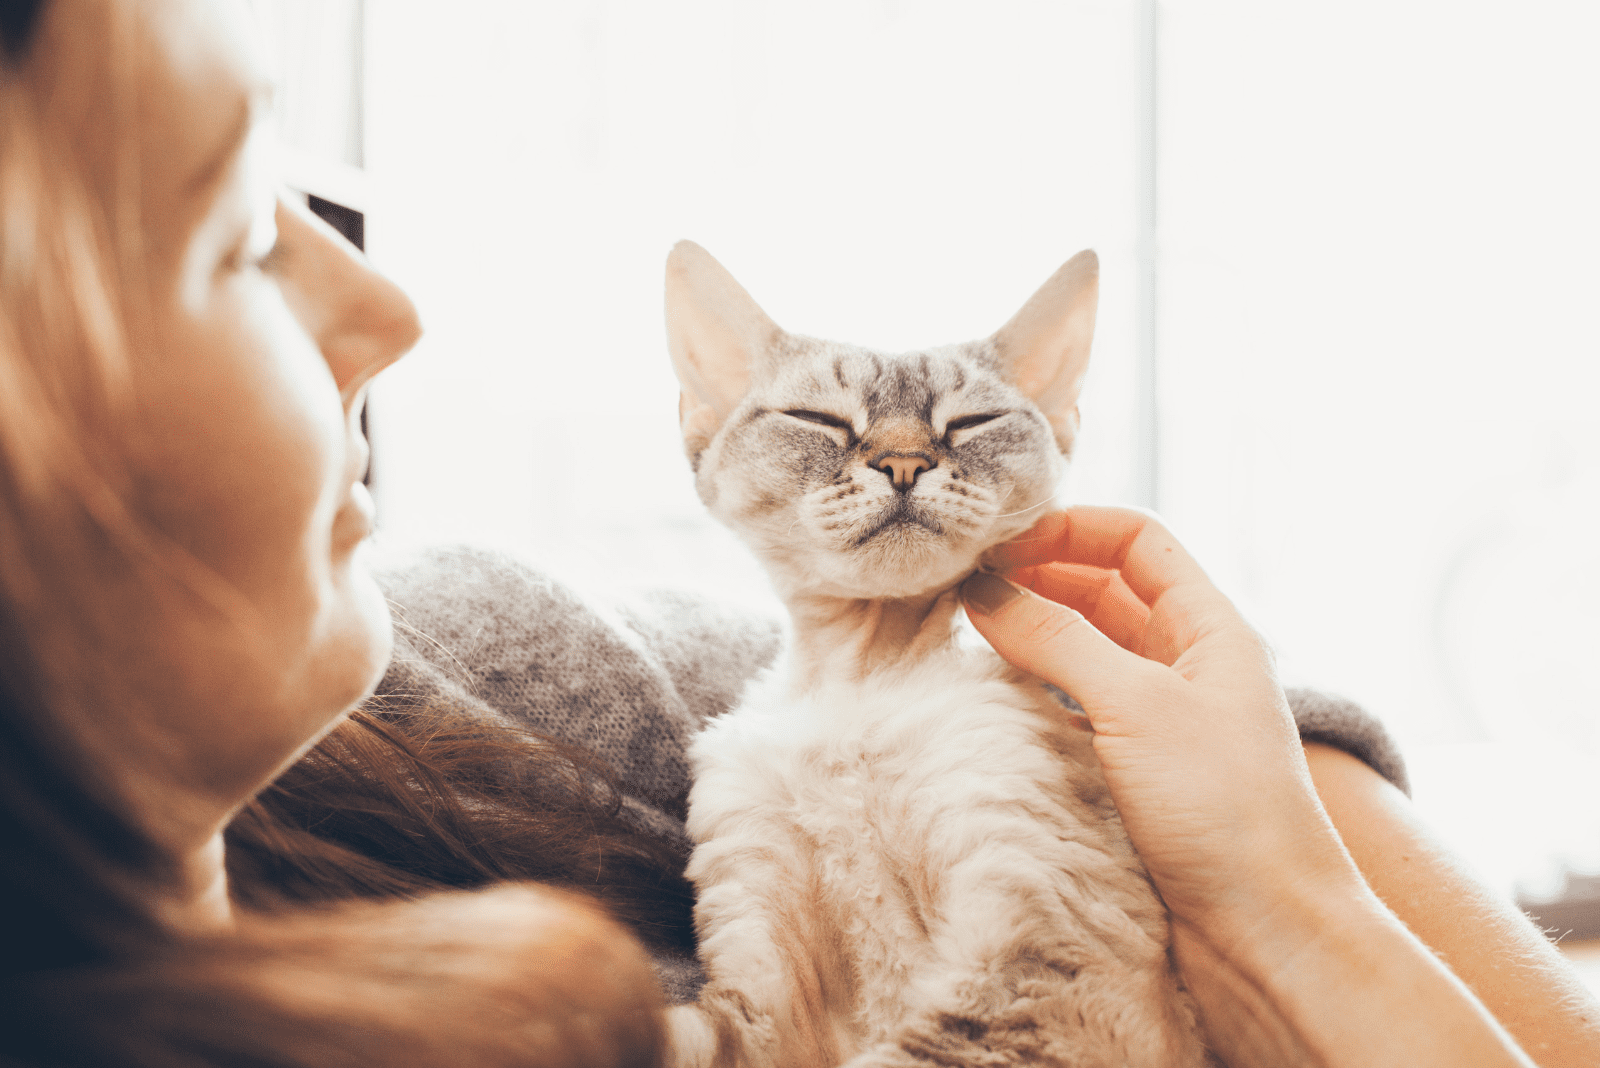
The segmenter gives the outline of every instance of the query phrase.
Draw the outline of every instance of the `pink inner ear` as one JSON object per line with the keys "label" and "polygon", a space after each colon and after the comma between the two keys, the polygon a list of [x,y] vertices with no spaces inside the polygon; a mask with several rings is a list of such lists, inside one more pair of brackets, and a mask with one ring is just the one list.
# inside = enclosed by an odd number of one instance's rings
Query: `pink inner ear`
{"label": "pink inner ear", "polygon": [[1076,406],[1088,365],[1096,311],[1098,288],[1098,260],[1091,251],[1082,252],[1056,271],[1007,324],[992,337],[1002,366],[1021,390],[1036,402],[1058,431],[1071,424],[1071,409]]}
{"label": "pink inner ear", "polygon": [[665,287],[668,340],[676,371],[684,389],[725,417],[749,390],[751,364],[770,348],[782,332],[722,265],[700,246],[684,241],[675,246],[667,261]]}
{"label": "pink inner ear", "polygon": [[683,391],[680,395],[680,425],[686,453],[694,466],[698,467],[699,456],[708,446],[720,427],[722,420],[710,406]]}
{"label": "pink inner ear", "polygon": [[1066,360],[1066,353],[1057,350],[1045,349],[1020,360],[1013,373],[1018,388],[1042,407],[1047,393],[1058,377]]}

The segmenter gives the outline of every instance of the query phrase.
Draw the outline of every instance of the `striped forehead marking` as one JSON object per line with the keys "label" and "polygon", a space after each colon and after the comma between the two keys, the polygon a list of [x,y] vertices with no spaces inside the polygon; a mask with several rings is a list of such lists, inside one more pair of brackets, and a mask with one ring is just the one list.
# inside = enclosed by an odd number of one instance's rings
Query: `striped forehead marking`
{"label": "striped forehead marking", "polygon": [[934,361],[928,354],[919,354],[908,359],[887,359],[877,354],[867,353],[848,360],[845,356],[836,356],[832,362],[833,377],[840,387],[856,395],[866,408],[869,422],[896,415],[915,415],[926,423],[931,423],[932,413],[939,396],[951,390],[961,390],[966,384],[966,374],[957,364],[952,367],[955,381],[947,389],[934,382]]}

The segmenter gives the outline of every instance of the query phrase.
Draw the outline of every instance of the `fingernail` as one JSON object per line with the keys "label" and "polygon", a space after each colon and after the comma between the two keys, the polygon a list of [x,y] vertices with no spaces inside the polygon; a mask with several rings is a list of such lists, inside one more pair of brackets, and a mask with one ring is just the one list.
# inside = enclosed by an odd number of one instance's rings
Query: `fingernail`
{"label": "fingernail", "polygon": [[961,596],[968,605],[977,608],[982,615],[991,616],[1011,602],[1023,595],[1023,590],[997,575],[980,572],[973,575],[962,584]]}

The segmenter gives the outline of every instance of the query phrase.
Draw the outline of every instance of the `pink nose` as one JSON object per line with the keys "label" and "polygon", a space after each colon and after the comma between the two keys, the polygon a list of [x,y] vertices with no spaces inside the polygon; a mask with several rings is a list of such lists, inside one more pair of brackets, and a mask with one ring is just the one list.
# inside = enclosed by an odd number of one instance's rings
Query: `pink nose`
{"label": "pink nose", "polygon": [[935,464],[928,458],[919,454],[891,454],[877,458],[874,464],[878,469],[889,475],[896,490],[908,490],[913,487],[919,473],[932,468]]}

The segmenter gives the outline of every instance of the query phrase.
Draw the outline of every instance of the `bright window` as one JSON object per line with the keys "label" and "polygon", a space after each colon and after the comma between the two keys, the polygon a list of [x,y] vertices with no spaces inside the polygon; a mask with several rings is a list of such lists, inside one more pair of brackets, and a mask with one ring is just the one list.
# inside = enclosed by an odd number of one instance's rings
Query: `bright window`
{"label": "bright window", "polygon": [[1346,693],[1381,714],[1407,744],[1420,805],[1498,885],[1549,879],[1560,854],[1577,867],[1600,867],[1600,681],[1600,569],[1595,552],[1600,524],[1600,343],[1600,197],[1600,6],[1565,0],[1465,4],[1385,0],[1326,5],[1197,0],[1164,4],[1161,26],[1159,350],[1162,508],[1191,547],[1279,645],[1288,677]]}

